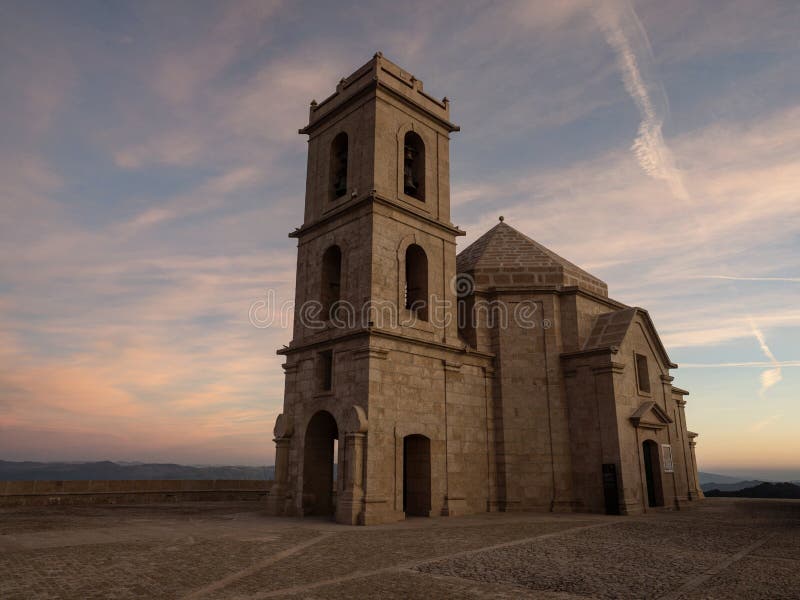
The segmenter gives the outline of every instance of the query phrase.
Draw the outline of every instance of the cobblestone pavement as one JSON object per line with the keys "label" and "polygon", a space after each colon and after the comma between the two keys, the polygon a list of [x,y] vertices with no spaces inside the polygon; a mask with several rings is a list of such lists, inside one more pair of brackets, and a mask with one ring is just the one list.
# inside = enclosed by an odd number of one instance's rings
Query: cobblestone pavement
{"label": "cobblestone pavement", "polygon": [[0,595],[1,599],[104,598],[391,598],[654,598],[674,600],[686,598],[800,598],[800,502],[728,500],[714,499],[693,506],[691,510],[632,517],[542,513],[478,515],[458,518],[413,519],[392,525],[356,529],[317,519],[294,520],[265,517],[253,503],[198,503],[175,505],[71,507],[0,509]]}

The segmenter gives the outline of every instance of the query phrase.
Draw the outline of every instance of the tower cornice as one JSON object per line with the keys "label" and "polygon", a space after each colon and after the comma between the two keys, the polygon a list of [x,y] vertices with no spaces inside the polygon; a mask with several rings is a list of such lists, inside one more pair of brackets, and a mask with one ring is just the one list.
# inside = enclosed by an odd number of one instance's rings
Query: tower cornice
{"label": "tower cornice", "polygon": [[415,210],[409,206],[373,191],[356,199],[345,202],[339,207],[329,212],[313,223],[305,224],[289,233],[288,238],[299,238],[335,220],[345,213],[366,205],[380,204],[400,211],[423,221],[451,235],[458,236],[463,236],[467,233],[451,223],[446,223],[436,219],[422,211]]}
{"label": "tower cornice", "polygon": [[435,349],[442,351],[459,353],[462,361],[469,356],[491,360],[495,358],[495,354],[481,351],[472,348],[466,349],[462,344],[450,344],[433,340],[427,340],[397,332],[373,327],[364,327],[352,330],[332,338],[315,339],[285,346],[275,352],[280,356],[287,356],[319,348],[325,348],[355,339],[366,337],[379,337],[392,340]]}
{"label": "tower cornice", "polygon": [[379,52],[367,63],[339,82],[334,93],[319,103],[312,101],[309,112],[309,124],[299,130],[300,134],[311,134],[359,97],[379,90],[402,102],[410,105],[450,133],[460,131],[460,127],[449,120],[449,99],[438,100],[423,90],[423,82],[387,59]]}

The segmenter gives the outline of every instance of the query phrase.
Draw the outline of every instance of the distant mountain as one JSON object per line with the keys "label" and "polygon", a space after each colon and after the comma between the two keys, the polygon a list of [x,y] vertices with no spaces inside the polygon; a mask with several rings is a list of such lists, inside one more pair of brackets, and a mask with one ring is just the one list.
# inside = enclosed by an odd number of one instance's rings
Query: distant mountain
{"label": "distant mountain", "polygon": [[780,483],[769,483],[763,482],[755,486],[733,491],[711,490],[705,492],[706,497],[729,497],[752,498],[767,498],[800,499],[800,486],[793,483],[786,482]]}
{"label": "distant mountain", "polygon": [[748,481],[740,481],[733,483],[724,483],[712,482],[701,484],[701,489],[705,492],[710,490],[731,491],[736,491],[747,488],[754,487],[765,482],[758,480],[750,480]]}
{"label": "distant mountain", "polygon": [[272,479],[274,475],[274,467],[270,466],[253,467],[249,466],[189,466],[176,464],[126,463],[118,463],[109,461],[78,463],[56,462],[18,462],[0,461],[0,481],[88,480],[257,480]]}
{"label": "distant mountain", "polygon": [[698,472],[699,481],[701,485],[708,483],[733,484],[743,481],[763,481],[754,477],[744,477],[730,476],[705,472],[700,472]]}

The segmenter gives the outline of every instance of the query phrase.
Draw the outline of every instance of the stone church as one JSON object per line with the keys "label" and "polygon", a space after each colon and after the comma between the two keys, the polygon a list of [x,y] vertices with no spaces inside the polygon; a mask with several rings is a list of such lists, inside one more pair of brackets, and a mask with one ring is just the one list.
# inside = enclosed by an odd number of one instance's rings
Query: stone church
{"label": "stone church", "polygon": [[460,130],[449,119],[449,101],[426,94],[422,82],[379,54],[337,85],[334,95],[310,106],[309,124],[299,132],[308,136],[308,168],[303,225],[290,234],[298,244],[293,340],[278,353],[285,357],[285,405],[275,424],[276,470],[267,508],[272,515],[334,515],[337,522],[363,525],[399,521],[407,516],[458,515],[490,511],[547,510],[634,514],[660,507],[678,508],[702,496],[697,479],[694,434],[687,430],[684,410],[687,392],[672,385],[672,363],[647,312],[609,298],[606,284],[502,221],[457,255],[456,240],[465,233],[450,221],[449,135]]}

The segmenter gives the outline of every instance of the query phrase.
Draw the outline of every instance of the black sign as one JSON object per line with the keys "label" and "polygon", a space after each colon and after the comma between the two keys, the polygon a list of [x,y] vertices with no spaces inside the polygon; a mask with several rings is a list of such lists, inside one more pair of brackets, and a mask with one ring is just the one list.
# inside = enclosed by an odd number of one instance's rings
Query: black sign
{"label": "black sign", "polygon": [[602,465],[603,484],[606,514],[615,515],[619,515],[619,495],[616,465],[613,463],[607,463]]}

